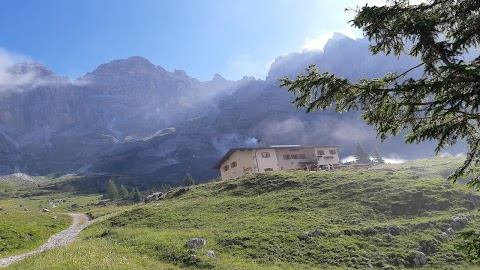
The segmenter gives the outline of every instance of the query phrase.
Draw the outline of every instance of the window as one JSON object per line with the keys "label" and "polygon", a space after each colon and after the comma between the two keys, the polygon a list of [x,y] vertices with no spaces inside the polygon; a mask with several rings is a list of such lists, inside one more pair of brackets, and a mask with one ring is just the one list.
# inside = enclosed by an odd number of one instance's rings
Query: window
{"label": "window", "polygon": [[223,165],[223,171],[228,171],[229,169],[229,165],[225,165],[224,167]]}
{"label": "window", "polygon": [[325,154],[324,150],[317,150],[317,155],[324,155]]}
{"label": "window", "polygon": [[235,161],[231,163],[231,168],[233,168],[237,167],[237,162]]}
{"label": "window", "polygon": [[299,157],[299,155],[297,154],[291,154],[291,158],[294,159],[298,159]]}
{"label": "window", "polygon": [[306,159],[306,155],[304,154],[299,154],[299,159]]}
{"label": "window", "polygon": [[329,153],[332,155],[336,154],[336,150],[329,150]]}
{"label": "window", "polygon": [[273,171],[273,168],[265,168],[264,171]]}
{"label": "window", "polygon": [[269,158],[270,157],[270,153],[268,152],[262,152],[261,154],[262,158]]}
{"label": "window", "polygon": [[291,158],[289,154],[285,154],[284,156],[283,154],[283,159],[286,160],[290,160]]}

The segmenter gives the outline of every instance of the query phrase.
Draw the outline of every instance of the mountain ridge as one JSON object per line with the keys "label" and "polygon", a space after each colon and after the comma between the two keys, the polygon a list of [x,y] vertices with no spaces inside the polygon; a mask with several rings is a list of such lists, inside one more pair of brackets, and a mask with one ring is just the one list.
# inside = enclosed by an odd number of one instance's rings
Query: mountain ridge
{"label": "mountain ridge", "polygon": [[[154,186],[167,181],[176,185],[186,173],[190,173],[201,182],[219,175],[211,167],[229,148],[246,146],[257,138],[268,144],[341,144],[345,146],[342,155],[347,157],[357,140],[369,147],[377,146],[386,153],[414,157],[423,157],[433,149],[433,143],[427,143],[420,146],[404,146],[402,138],[398,136],[382,144],[375,138],[375,132],[358,117],[361,112],[350,112],[339,115],[331,110],[309,114],[290,106],[294,96],[285,89],[279,89],[278,78],[296,75],[303,72],[307,65],[316,64],[320,72],[328,71],[353,80],[359,80],[362,76],[377,77],[392,71],[402,71],[415,64],[417,60],[411,57],[403,57],[400,61],[392,56],[378,55],[372,56],[365,42],[336,35],[328,41],[323,51],[306,51],[278,57],[272,65],[265,81],[247,77],[232,82],[215,73],[211,81],[200,81],[187,75],[185,71],[177,70],[171,72],[153,64],[146,58],[135,56],[106,63],[72,82],[63,77],[55,77],[53,72],[45,71],[45,78],[56,78],[49,84],[41,84],[0,97],[0,164],[0,174],[9,174],[16,168],[25,173],[44,175],[54,173],[58,175],[75,172],[86,174],[98,173],[125,174],[140,178]],[[154,136],[168,129],[175,130],[161,136]],[[41,65],[31,64],[39,69],[49,70]],[[24,73],[29,74],[26,67]]]}

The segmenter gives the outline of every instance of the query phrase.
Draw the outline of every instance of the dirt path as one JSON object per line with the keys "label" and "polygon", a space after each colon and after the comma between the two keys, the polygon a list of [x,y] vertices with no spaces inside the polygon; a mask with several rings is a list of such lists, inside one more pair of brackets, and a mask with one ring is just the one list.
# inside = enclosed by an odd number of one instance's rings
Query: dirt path
{"label": "dirt path", "polygon": [[68,244],[74,241],[77,237],[80,232],[92,223],[97,221],[98,219],[93,220],[89,220],[88,216],[84,214],[69,214],[73,219],[73,224],[69,228],[58,233],[52,236],[46,243],[34,250],[30,252],[9,257],[8,258],[0,259],[0,268],[5,267],[14,262],[21,260],[25,258],[42,252],[45,250],[60,247]]}

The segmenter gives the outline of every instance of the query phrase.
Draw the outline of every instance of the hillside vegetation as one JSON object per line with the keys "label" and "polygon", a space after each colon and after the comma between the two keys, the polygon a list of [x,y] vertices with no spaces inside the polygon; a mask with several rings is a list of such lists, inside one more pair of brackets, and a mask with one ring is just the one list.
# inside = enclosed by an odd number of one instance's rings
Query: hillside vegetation
{"label": "hillside vegetation", "polygon": [[[185,193],[171,190],[164,200],[133,208],[86,229],[72,245],[40,254],[11,265],[8,269],[350,269],[396,269],[420,267],[424,269],[480,269],[465,261],[464,255],[454,247],[461,241],[455,234],[467,228],[480,229],[477,209],[480,205],[480,195],[468,189],[461,183],[453,185],[444,179],[463,160],[450,158],[437,158],[404,163],[400,165],[385,165],[366,169],[312,172],[296,171],[253,174],[234,180],[216,182],[195,186]],[[189,249],[186,244],[188,240],[196,237],[206,239],[206,246],[195,250]],[[91,210],[92,215],[101,215],[102,208]],[[216,256],[207,255],[207,250],[212,250]]]}

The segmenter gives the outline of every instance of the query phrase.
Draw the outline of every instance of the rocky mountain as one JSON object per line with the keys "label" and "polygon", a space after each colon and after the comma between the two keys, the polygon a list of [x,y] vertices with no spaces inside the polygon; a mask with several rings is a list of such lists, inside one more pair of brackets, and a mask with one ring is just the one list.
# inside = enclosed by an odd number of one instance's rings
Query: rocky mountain
{"label": "rocky mountain", "polygon": [[276,58],[265,80],[245,77],[238,81],[229,81],[216,74],[211,81],[202,82],[179,70],[170,72],[140,56],[117,60],[102,65],[73,82],[58,76],[38,63],[19,64],[11,68],[11,74],[24,79],[21,84],[0,85],[0,174],[19,172],[40,175],[74,173],[81,174],[102,173],[128,175],[139,179],[148,185],[166,182],[176,184],[188,171],[199,181],[211,179],[219,174],[210,168],[230,147],[254,146],[259,138],[266,144],[344,144],[343,156],[350,155],[357,140],[369,147],[377,145],[384,154],[418,158],[420,153],[431,156],[432,143],[405,147],[401,137],[394,138],[382,144],[375,138],[375,132],[359,119],[360,111],[341,114],[329,111],[306,114],[290,105],[294,97],[284,89],[279,88],[278,78],[295,75],[304,71],[305,66],[316,64],[320,71],[328,71],[356,81],[364,76],[379,77],[389,71],[403,71],[416,64],[416,59],[409,57],[398,58],[382,55],[371,56],[366,40],[354,40],[337,33],[325,46],[324,51],[307,51]]}

